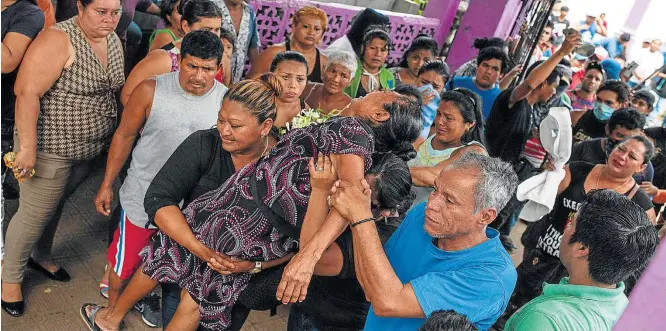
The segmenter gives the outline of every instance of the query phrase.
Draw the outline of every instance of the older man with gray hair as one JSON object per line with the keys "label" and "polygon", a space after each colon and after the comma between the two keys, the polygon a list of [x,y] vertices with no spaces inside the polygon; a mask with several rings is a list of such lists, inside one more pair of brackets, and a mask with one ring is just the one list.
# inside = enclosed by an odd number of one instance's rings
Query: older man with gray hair
{"label": "older man with gray hair", "polygon": [[511,260],[502,245],[497,231],[487,227],[514,194],[518,179],[511,165],[498,159],[469,151],[441,172],[435,182],[435,190],[426,202],[415,206],[382,249],[371,209],[371,192],[366,182],[364,193],[349,183],[338,181],[331,192],[331,204],[349,222],[352,229],[356,274],[371,305],[364,330],[415,330],[436,310],[453,310],[465,316],[480,330],[488,330],[506,307],[515,285],[517,276]]}

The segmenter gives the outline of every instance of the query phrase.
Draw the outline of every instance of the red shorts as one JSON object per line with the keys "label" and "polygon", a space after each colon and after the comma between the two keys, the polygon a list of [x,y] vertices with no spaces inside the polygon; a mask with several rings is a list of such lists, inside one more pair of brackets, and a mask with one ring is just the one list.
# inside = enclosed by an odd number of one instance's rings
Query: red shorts
{"label": "red shorts", "polygon": [[125,212],[121,208],[120,217],[120,221],[118,226],[114,233],[113,240],[108,249],[107,258],[112,269],[121,279],[126,280],[131,278],[134,273],[142,263],[139,253],[144,247],[148,245],[150,238],[159,230],[155,229],[148,229],[132,224]]}

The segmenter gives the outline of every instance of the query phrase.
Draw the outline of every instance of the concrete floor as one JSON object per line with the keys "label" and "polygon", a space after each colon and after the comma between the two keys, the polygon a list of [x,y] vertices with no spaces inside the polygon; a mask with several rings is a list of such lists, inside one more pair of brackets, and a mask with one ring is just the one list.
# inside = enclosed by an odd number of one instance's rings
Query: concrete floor
{"label": "concrete floor", "polygon": [[[23,288],[26,305],[26,314],[19,318],[13,318],[3,311],[0,319],[1,331],[23,331],[27,330],[58,331],[87,330],[79,315],[81,304],[89,302],[105,305],[106,301],[99,293],[98,284],[102,276],[106,260],[108,222],[106,218],[96,213],[93,202],[97,189],[103,178],[103,165],[101,161],[97,168],[67,202],[54,243],[53,254],[54,260],[67,270],[72,277],[72,281],[68,283],[55,282],[31,270],[27,271]],[[268,312],[252,312],[242,330],[246,331],[279,330],[286,330],[288,311],[289,307],[279,307],[277,316],[270,317]],[[133,311],[125,318],[126,330],[152,330],[143,323],[138,312]],[[18,206],[18,200],[6,202],[5,228]],[[519,237],[526,227],[522,224],[518,224],[512,234],[513,242],[520,244]],[[522,255],[522,246],[511,255],[515,265],[519,263]]]}

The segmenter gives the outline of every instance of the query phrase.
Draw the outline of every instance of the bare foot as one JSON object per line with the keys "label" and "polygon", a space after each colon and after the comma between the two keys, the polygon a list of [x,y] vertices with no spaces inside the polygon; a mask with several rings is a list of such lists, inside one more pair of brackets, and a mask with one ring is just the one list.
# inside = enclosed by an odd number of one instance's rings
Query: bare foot
{"label": "bare foot", "polygon": [[21,288],[21,283],[10,283],[2,282],[2,292],[1,297],[2,301],[9,302],[15,302],[22,301],[23,299]]}

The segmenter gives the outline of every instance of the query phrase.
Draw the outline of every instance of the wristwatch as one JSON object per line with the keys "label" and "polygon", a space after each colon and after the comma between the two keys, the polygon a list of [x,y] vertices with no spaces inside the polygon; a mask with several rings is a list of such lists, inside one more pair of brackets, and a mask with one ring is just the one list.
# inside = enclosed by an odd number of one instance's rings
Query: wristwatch
{"label": "wristwatch", "polygon": [[260,261],[255,261],[255,265],[253,269],[248,273],[253,274],[255,274],[261,271],[262,269],[262,262]]}

